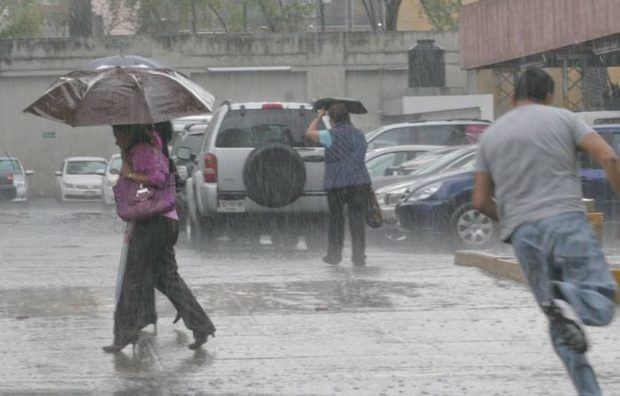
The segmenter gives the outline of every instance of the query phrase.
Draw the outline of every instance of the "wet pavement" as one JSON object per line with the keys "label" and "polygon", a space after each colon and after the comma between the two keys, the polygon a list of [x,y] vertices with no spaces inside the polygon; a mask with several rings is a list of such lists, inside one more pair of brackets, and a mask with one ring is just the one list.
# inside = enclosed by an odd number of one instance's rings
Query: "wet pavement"
{"label": "wet pavement", "polygon": [[[369,395],[569,395],[575,392],[548,341],[545,322],[527,289],[511,281],[494,279],[473,268],[453,266],[453,257],[446,252],[434,254],[428,247],[370,245],[367,268],[354,268],[346,261],[335,267],[322,263],[320,255],[305,251],[302,242],[296,249],[277,249],[269,245],[246,247],[222,241],[217,249],[191,249],[180,242],[176,251],[181,273],[218,327],[217,336],[196,352],[187,349],[193,335],[180,323],[173,325],[174,309],[164,296],[157,295],[159,326],[146,328],[134,353],[130,345],[121,354],[109,355],[99,349],[112,341],[114,293],[123,225],[112,212],[95,203],[60,205],[52,201],[38,201],[25,205],[0,205],[0,261],[4,269],[0,282],[0,394],[140,394]],[[592,348],[590,357],[606,395],[620,394],[620,365],[619,320],[609,327],[589,331]]]}

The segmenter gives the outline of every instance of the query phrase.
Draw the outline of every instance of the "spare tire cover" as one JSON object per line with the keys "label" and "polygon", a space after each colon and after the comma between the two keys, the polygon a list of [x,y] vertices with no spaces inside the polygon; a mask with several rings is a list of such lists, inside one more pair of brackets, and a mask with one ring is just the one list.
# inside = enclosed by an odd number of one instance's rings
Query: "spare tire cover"
{"label": "spare tire cover", "polygon": [[292,203],[301,196],[306,180],[306,171],[303,159],[292,147],[278,143],[271,143],[257,148],[250,153],[245,163],[243,171],[243,178],[247,193],[250,199],[262,206],[273,208],[285,206]]}

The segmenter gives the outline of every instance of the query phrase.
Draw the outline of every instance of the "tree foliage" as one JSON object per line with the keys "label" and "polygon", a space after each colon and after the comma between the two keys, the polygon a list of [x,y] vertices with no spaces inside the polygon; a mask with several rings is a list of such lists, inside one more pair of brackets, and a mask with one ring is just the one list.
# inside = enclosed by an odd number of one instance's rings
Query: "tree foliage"
{"label": "tree foliage", "polygon": [[442,32],[447,31],[453,31],[459,28],[459,12],[463,4],[463,0],[420,0],[431,25],[433,26],[434,30]]}
{"label": "tree foliage", "polygon": [[133,26],[136,33],[141,34],[151,34],[174,33],[181,31],[196,32],[208,31],[213,32],[269,31],[274,32],[291,32],[303,29],[305,20],[313,11],[313,0],[129,0],[108,0],[109,12],[112,20],[107,30],[110,31],[115,26],[122,24]]}
{"label": "tree foliage", "polygon": [[36,37],[40,35],[42,26],[44,19],[44,11],[39,1],[35,0],[0,0],[0,38]]}

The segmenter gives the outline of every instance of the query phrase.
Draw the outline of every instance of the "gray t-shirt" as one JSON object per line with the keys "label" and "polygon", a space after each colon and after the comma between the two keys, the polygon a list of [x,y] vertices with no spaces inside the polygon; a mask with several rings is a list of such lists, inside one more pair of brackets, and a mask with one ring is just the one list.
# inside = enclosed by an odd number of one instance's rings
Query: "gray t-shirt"
{"label": "gray t-shirt", "polygon": [[484,132],[480,140],[477,155],[476,171],[490,173],[494,183],[498,215],[501,225],[501,239],[506,240],[520,224],[538,220],[560,213],[574,211],[584,211],[582,200],[582,190],[579,172],[577,146],[586,135],[595,132],[573,113],[567,110],[543,105],[533,104],[517,107],[500,118]]}

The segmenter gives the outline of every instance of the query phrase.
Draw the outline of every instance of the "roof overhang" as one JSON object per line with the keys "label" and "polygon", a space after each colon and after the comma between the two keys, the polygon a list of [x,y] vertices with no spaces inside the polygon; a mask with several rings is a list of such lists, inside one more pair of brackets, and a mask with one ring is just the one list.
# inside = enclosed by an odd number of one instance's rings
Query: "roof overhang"
{"label": "roof overhang", "polygon": [[509,67],[526,67],[532,65],[550,67],[560,66],[567,60],[575,60],[609,66],[620,66],[620,2],[616,0],[599,0],[593,1],[571,0],[482,0],[463,7],[460,14],[461,66],[465,69],[475,69]]}

